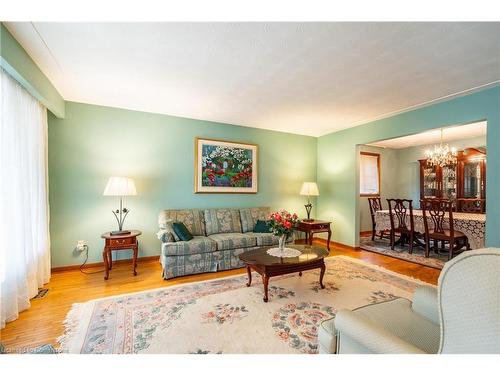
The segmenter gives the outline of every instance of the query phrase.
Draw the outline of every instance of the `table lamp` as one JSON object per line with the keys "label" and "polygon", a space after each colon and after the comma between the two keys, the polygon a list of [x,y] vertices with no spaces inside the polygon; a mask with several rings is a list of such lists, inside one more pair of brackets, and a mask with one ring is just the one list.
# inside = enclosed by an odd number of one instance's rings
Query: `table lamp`
{"label": "table lamp", "polygon": [[310,196],[319,196],[319,190],[317,184],[314,182],[304,182],[301,189],[300,194],[301,195],[307,195],[308,199],[308,203],[305,206],[307,214],[307,218],[302,221],[308,222],[315,221],[312,219],[310,219],[310,214],[312,207],[312,205],[310,201]]}
{"label": "table lamp", "polygon": [[103,193],[104,196],[120,196],[120,208],[112,211],[117,221],[119,230],[117,231],[110,231],[111,235],[115,235],[130,234],[130,231],[123,230],[123,224],[127,214],[131,211],[124,207],[123,206],[123,196],[133,196],[137,195],[135,184],[133,179],[126,177],[116,177],[114,176],[109,178],[106,186]]}

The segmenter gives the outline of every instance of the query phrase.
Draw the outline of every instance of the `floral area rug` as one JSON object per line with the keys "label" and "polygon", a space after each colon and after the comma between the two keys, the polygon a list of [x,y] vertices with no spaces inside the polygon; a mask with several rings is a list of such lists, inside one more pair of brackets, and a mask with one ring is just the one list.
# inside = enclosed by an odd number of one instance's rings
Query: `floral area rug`
{"label": "floral area rug", "polygon": [[269,353],[294,354],[318,352],[317,333],[320,322],[334,317],[338,309],[346,308],[350,309],[399,297],[410,298],[415,288],[423,283],[419,281],[352,258],[337,256],[325,259],[327,269],[324,279],[325,290],[319,287],[319,270],[305,271],[302,276],[294,274],[271,278],[269,285],[269,303],[263,303],[263,288],[260,275],[254,273],[252,287],[246,287],[247,275],[230,277],[151,290],[90,301],[74,305],[65,320],[66,332],[59,340],[62,352],[73,353],[191,353],[195,354],[222,353]]}
{"label": "floral area rug", "polygon": [[438,269],[442,269],[446,261],[448,261],[448,253],[441,253],[437,254],[431,249],[429,258],[425,258],[425,252],[423,248],[415,246],[412,254],[409,254],[409,249],[408,245],[402,246],[395,246],[395,250],[391,250],[389,240],[384,238],[382,239],[376,237],[372,242],[371,237],[360,237],[360,247],[361,249],[404,260],[414,263]]}

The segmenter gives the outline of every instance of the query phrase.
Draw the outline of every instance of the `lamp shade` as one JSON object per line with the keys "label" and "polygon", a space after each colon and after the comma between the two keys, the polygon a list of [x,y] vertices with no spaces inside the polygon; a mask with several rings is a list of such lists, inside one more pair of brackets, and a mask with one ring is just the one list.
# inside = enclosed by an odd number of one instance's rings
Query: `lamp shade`
{"label": "lamp shade", "polygon": [[104,190],[103,195],[106,196],[130,196],[137,195],[135,184],[133,179],[126,177],[110,177]]}
{"label": "lamp shade", "polygon": [[301,192],[300,190],[300,195],[313,196],[319,196],[319,190],[317,184],[314,182],[304,182],[302,185]]}

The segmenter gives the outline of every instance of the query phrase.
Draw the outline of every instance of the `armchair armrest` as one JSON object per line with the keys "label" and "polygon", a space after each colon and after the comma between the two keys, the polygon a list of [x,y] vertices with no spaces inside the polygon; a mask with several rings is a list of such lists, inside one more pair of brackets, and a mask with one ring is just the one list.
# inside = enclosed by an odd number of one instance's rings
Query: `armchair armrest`
{"label": "armchair armrest", "polygon": [[[340,310],[335,317],[335,326],[340,335],[346,335],[368,349],[370,351],[374,353],[387,354],[424,354],[425,352],[413,345],[403,340],[397,336],[383,328],[373,323],[367,319],[349,310]],[[340,338],[340,345],[342,345],[342,341]]]}
{"label": "armchair armrest", "polygon": [[440,325],[439,315],[437,289],[429,286],[421,286],[416,289],[412,299],[412,310],[416,313],[430,320],[437,325]]}

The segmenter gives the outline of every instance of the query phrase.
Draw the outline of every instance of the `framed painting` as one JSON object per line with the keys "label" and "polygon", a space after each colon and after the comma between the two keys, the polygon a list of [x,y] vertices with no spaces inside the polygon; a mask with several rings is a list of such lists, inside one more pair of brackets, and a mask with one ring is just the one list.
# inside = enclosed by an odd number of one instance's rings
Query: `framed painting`
{"label": "framed painting", "polygon": [[251,144],[211,139],[195,138],[195,193],[257,193],[257,154],[258,150],[257,145]]}

